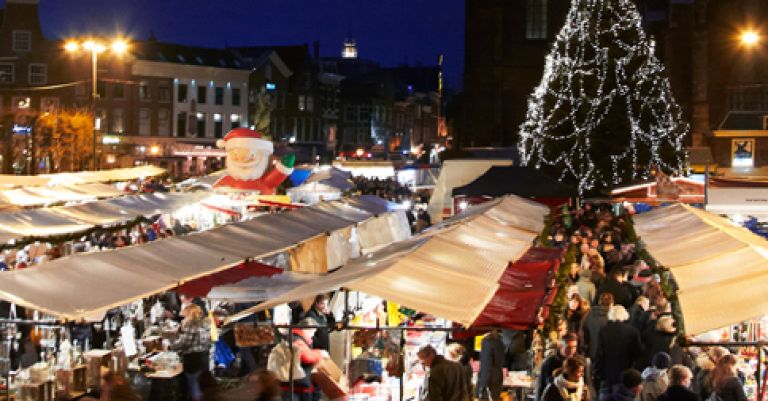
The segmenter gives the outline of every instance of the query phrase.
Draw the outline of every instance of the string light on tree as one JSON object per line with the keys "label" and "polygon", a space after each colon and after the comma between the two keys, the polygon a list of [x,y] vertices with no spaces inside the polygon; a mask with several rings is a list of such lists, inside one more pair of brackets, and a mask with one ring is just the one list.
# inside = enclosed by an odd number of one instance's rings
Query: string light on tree
{"label": "string light on tree", "polygon": [[683,121],[681,110],[674,98],[662,64],[656,57],[654,43],[643,31],[640,14],[631,0],[573,0],[564,25],[546,58],[542,80],[529,99],[526,120],[521,126],[519,148],[523,164],[545,169],[563,181],[574,183],[582,195],[588,190],[607,188],[634,180],[648,177],[655,165],[667,172],[680,173],[684,167],[683,141],[689,130],[688,124]]}

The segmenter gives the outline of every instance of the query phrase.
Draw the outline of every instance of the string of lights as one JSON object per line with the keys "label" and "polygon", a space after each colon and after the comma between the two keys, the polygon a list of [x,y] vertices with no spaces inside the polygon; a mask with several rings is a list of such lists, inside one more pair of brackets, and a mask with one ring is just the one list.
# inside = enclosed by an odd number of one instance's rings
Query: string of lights
{"label": "string of lights", "polygon": [[663,65],[655,55],[655,43],[644,32],[640,15],[631,0],[573,0],[565,22],[546,58],[542,79],[529,98],[526,120],[520,127],[518,146],[523,164],[554,171],[560,181],[575,182],[580,195],[595,188],[608,188],[640,179],[648,178],[653,168],[657,167],[669,173],[683,173],[685,159],[683,141],[689,130],[688,124],[683,120],[681,109],[674,99]]}

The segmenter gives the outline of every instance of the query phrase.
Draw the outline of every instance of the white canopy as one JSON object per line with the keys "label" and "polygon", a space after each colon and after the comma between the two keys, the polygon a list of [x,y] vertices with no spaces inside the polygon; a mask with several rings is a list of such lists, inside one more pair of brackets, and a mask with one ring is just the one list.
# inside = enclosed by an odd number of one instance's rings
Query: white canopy
{"label": "white canopy", "polygon": [[697,334],[764,315],[768,312],[768,303],[765,296],[768,291],[768,242],[743,228],[735,226],[728,220],[704,211],[685,205],[677,204],[635,216],[635,229],[653,257],[672,272],[679,287],[678,296],[685,321],[686,333]]}
{"label": "white canopy", "polygon": [[104,198],[121,196],[126,194],[107,184],[93,183],[91,184],[63,185],[55,186],[32,186],[19,188],[0,190],[0,206],[5,207],[32,207],[67,202],[79,202]]}
{"label": "white canopy", "polygon": [[[299,244],[338,229],[342,229],[371,216],[363,212],[349,213],[339,216],[312,207],[308,207],[281,214],[268,214],[246,221],[218,227],[208,231],[160,240],[141,245],[94,253],[74,255],[45,263],[33,268],[0,273],[0,298],[65,319],[78,319],[172,288],[187,281],[226,269],[248,258],[259,259],[294,247]],[[335,205],[343,210],[347,206]]]}
{"label": "white canopy", "polygon": [[[511,195],[492,201],[466,216],[461,215],[412,239],[398,242],[356,259],[340,269],[319,279],[301,286],[281,296],[232,317],[229,321],[236,320],[254,312],[343,287],[373,295],[467,325],[474,321],[498,288],[498,281],[508,264],[518,259],[529,247],[544,225],[544,217],[549,211],[547,207]],[[517,213],[528,213],[527,219],[540,221],[522,228],[516,225],[520,218]]]}
{"label": "white canopy", "polygon": [[30,176],[8,175],[0,175],[0,187],[15,187],[48,186],[81,184],[117,181],[124,181],[147,177],[157,176],[165,173],[165,169],[149,165],[129,168],[112,169],[108,170],[90,171],[67,173],[46,174]]}

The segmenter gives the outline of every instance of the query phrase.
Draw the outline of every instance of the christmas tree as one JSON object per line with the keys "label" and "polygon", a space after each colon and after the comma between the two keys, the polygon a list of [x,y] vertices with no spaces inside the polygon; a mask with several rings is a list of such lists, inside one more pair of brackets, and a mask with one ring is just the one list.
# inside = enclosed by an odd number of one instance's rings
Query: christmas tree
{"label": "christmas tree", "polygon": [[641,18],[632,0],[573,0],[565,22],[546,58],[542,81],[529,98],[526,121],[521,125],[519,148],[523,164],[541,168],[562,181],[576,184],[580,194],[648,178],[654,166],[670,173],[681,173],[684,166],[683,140],[689,129],[674,98],[662,64],[655,56],[654,42],[646,36],[641,24]]}

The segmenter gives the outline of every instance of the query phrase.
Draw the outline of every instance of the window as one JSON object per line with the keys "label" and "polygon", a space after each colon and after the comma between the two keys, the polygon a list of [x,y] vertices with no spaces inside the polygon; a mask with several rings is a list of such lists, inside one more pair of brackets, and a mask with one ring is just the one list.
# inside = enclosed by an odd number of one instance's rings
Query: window
{"label": "window", "polygon": [[95,128],[97,131],[102,129],[102,127],[106,127],[107,125],[106,112],[102,109],[97,109],[95,113]]}
{"label": "window", "polygon": [[187,94],[188,88],[186,84],[178,84],[177,101],[177,102],[182,103],[186,103],[187,101]]}
{"label": "window", "polygon": [[345,120],[350,122],[358,120],[357,119],[357,111],[355,107],[349,106],[345,108]]}
{"label": "window", "polygon": [[306,105],[306,111],[311,112],[313,112],[313,97],[311,96],[307,96]]}
{"label": "window", "polygon": [[207,101],[207,87],[202,85],[197,87],[197,100],[198,104],[205,104]]}
{"label": "window", "polygon": [[224,92],[224,88],[222,87],[216,87],[215,90],[215,104],[218,105],[222,105],[223,103]]}
{"label": "window", "polygon": [[147,81],[141,81],[139,84],[139,96],[140,100],[144,101],[148,101],[151,100],[151,93],[149,85]]}
{"label": "window", "polygon": [[177,118],[177,127],[176,136],[177,136],[181,137],[186,136],[187,128],[187,112],[182,111],[178,113]]}
{"label": "window", "polygon": [[206,136],[206,114],[204,113],[198,112],[197,115],[196,133],[198,137],[202,138]]}
{"label": "window", "polygon": [[298,110],[300,111],[304,111],[306,108],[306,99],[305,95],[299,95],[298,98]]}
{"label": "window", "polygon": [[105,98],[106,96],[106,83],[104,82],[97,82],[97,97],[100,98]]}
{"label": "window", "polygon": [[29,84],[34,85],[42,85],[47,83],[47,65],[38,63],[30,63],[28,67],[28,80]]}
{"label": "window", "polygon": [[240,104],[241,94],[240,89],[234,88],[232,90],[232,100],[231,105],[236,106],[240,106]]}
{"label": "window", "polygon": [[124,99],[125,97],[125,88],[123,84],[117,83],[113,85],[113,92],[112,94],[114,99]]}
{"label": "window", "polygon": [[31,51],[31,32],[26,30],[14,30],[12,33],[12,51],[22,51],[26,52]]}
{"label": "window", "polygon": [[163,102],[170,102],[171,98],[171,93],[169,85],[165,83],[158,85],[158,101]]}
{"label": "window", "polygon": [[15,80],[15,64],[11,63],[0,63],[0,83],[13,83]]}
{"label": "window", "polygon": [[166,109],[159,109],[157,113],[158,119],[158,136],[169,136],[170,130],[170,126],[169,111]]}
{"label": "window", "polygon": [[124,122],[125,122],[124,115],[124,111],[121,109],[114,109],[112,115],[113,113],[112,128],[112,132],[117,133],[122,133],[125,131]]}
{"label": "window", "polygon": [[139,135],[146,136],[150,135],[151,124],[150,117],[150,110],[146,108],[139,109]]}
{"label": "window", "polygon": [[547,39],[547,4],[548,0],[526,0],[526,39],[538,40],[543,39]]}
{"label": "window", "polygon": [[217,113],[218,114],[214,114],[214,137],[217,138],[222,138],[223,126],[222,115]]}
{"label": "window", "polygon": [[370,121],[371,119],[371,112],[370,108],[366,107],[360,107],[359,121],[363,122]]}
{"label": "window", "polygon": [[239,128],[240,126],[240,115],[238,114],[231,114],[230,118],[231,124],[231,129]]}

